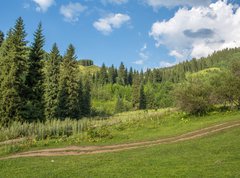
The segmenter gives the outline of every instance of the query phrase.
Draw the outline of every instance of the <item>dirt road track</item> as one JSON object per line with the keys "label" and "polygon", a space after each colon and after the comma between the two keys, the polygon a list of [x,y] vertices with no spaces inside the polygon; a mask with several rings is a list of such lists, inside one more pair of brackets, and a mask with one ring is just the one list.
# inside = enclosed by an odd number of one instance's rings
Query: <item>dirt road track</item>
{"label": "dirt road track", "polygon": [[165,144],[175,143],[194,139],[209,135],[215,133],[223,131],[231,128],[238,127],[240,126],[240,121],[234,121],[232,122],[228,122],[221,124],[216,125],[202,129],[191,132],[186,133],[181,135],[172,137],[159,139],[151,141],[146,141],[131,143],[113,145],[105,146],[73,146],[62,148],[48,149],[18,153],[17,154],[1,158],[0,159],[1,160],[13,158],[30,157],[42,157],[53,156],[82,155],[93,154],[102,153],[117,152],[125,150],[140,148],[144,147],[148,147],[156,145]]}
{"label": "dirt road track", "polygon": [[0,141],[0,146],[3,145],[7,145],[17,143],[25,140],[25,138],[19,138],[17,139],[9,140],[1,142]]}

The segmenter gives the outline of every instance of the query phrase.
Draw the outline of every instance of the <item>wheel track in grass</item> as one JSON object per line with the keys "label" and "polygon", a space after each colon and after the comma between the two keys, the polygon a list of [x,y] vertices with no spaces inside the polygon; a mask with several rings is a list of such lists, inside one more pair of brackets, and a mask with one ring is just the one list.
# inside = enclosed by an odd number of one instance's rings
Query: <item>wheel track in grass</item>
{"label": "wheel track in grass", "polygon": [[120,144],[101,146],[71,146],[62,148],[42,149],[43,150],[30,151],[19,153],[5,157],[0,158],[0,160],[10,159],[11,158],[32,157],[39,157],[60,156],[64,156],[85,155],[103,153],[117,152],[132,149],[148,147],[158,145],[175,143],[185,141],[199,138],[216,133],[240,126],[240,121],[233,121],[231,122],[227,122],[220,124],[215,125],[194,131],[183,134],[176,136],[149,141],[142,141],[130,143]]}
{"label": "wheel track in grass", "polygon": [[15,144],[13,143],[18,143],[25,140],[27,138],[18,138],[16,139],[8,140],[0,142],[0,146],[4,145]]}

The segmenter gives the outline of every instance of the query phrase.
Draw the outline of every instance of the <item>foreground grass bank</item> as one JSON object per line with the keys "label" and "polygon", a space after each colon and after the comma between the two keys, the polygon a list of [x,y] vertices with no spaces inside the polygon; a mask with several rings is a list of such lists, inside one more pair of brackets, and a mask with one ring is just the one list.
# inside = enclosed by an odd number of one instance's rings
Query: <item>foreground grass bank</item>
{"label": "foreground grass bank", "polygon": [[[194,117],[185,115],[184,113],[178,112],[172,109],[165,109],[167,110],[151,111],[147,112],[141,111],[124,113],[108,118],[104,118],[86,121],[68,121],[70,122],[63,121],[58,123],[64,125],[59,128],[70,128],[71,124],[75,127],[79,123],[84,123],[83,127],[79,127],[84,129],[79,132],[70,132],[73,134],[68,136],[64,134],[52,137],[48,136],[38,140],[34,135],[25,140],[18,143],[7,145],[0,145],[0,156],[3,156],[22,151],[42,149],[43,148],[62,147],[72,145],[104,145],[137,142],[135,141],[152,140],[174,136],[198,129],[204,128],[213,125],[230,121],[239,120],[240,116],[240,112],[235,111],[231,112],[223,112],[221,113],[215,112],[203,117]],[[48,131],[48,129],[56,128],[46,124],[41,126],[42,130],[47,130],[45,133],[52,133]]]}
{"label": "foreground grass bank", "polygon": [[16,177],[20,178],[35,177],[120,177],[219,177],[240,177],[240,172],[239,168],[240,162],[240,141],[239,137],[240,133],[240,128],[236,128],[199,139],[189,141],[176,144],[162,145],[152,147],[114,153],[78,156],[56,157],[49,157],[23,158],[4,160],[0,161],[0,177]]}

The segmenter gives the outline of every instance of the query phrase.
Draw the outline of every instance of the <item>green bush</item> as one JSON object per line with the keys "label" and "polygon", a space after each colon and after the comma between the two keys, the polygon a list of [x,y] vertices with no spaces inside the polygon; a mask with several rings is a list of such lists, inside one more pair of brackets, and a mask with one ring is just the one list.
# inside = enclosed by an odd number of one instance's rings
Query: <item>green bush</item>
{"label": "green bush", "polygon": [[106,126],[103,126],[99,127],[91,127],[87,130],[87,134],[90,138],[91,139],[95,139],[110,138],[111,140],[112,136],[110,131]]}

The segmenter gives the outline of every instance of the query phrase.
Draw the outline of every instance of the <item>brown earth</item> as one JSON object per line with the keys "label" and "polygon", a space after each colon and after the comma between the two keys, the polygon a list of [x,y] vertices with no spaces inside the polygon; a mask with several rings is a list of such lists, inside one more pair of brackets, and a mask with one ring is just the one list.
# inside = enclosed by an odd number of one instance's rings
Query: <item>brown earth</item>
{"label": "brown earth", "polygon": [[9,156],[1,158],[0,159],[1,160],[13,158],[30,157],[40,157],[57,156],[78,155],[84,155],[102,153],[117,152],[125,150],[140,148],[163,144],[167,144],[180,142],[194,139],[198,138],[219,132],[232,128],[240,126],[240,121],[235,121],[233,122],[228,122],[221,124],[216,125],[190,132],[177,136],[175,136],[167,138],[163,138],[151,141],[144,141],[132,143],[121,144],[102,146],[73,146],[61,148],[44,149],[42,150],[30,151],[19,153]]}
{"label": "brown earth", "polygon": [[16,143],[21,142],[25,140],[25,138],[18,138],[16,139],[9,140],[1,142],[0,141],[0,146],[5,145],[13,144]]}

